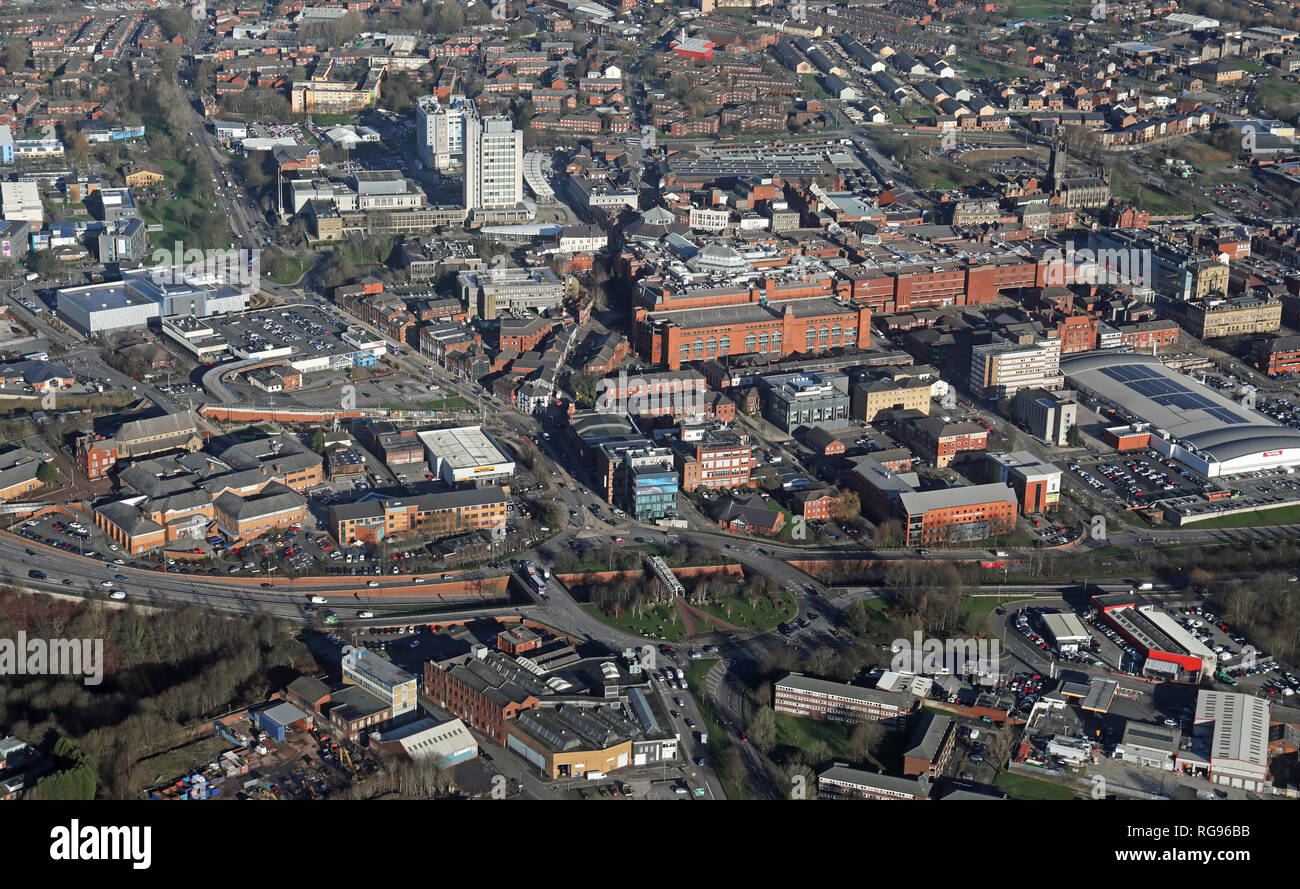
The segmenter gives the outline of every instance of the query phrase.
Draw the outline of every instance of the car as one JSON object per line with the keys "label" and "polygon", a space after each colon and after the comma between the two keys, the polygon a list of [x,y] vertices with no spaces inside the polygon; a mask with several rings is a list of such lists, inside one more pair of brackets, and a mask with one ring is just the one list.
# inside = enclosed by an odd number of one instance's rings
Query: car
{"label": "car", "polygon": [[372,588],[379,587],[379,582],[375,580],[367,581],[367,586]]}
{"label": "car", "polygon": [[109,588],[113,586],[114,582],[111,580],[106,580],[100,583],[101,587]]}

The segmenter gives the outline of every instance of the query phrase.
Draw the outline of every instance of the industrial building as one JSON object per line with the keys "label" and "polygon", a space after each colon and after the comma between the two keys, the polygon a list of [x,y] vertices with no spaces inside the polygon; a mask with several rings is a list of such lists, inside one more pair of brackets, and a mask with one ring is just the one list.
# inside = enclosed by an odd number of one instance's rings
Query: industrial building
{"label": "industrial building", "polygon": [[1092,601],[1101,621],[1114,629],[1134,646],[1145,659],[1143,674],[1152,678],[1173,679],[1188,677],[1196,679],[1213,671],[1218,657],[1199,640],[1191,635],[1162,607],[1133,592],[1096,595]]}
{"label": "industrial building", "polygon": [[[1270,785],[1268,762],[1268,748],[1271,707],[1267,699],[1241,693],[1212,691],[1203,689],[1198,692],[1192,732],[1194,739],[1209,743],[1203,755],[1208,761],[1207,777],[1214,783],[1254,791],[1266,790]],[[1181,771],[1196,772],[1200,758],[1183,753],[1179,755],[1178,766]]]}
{"label": "industrial building", "polygon": [[1090,647],[1092,638],[1085,624],[1071,612],[1044,614],[1042,620],[1046,632],[1053,644],[1059,651],[1066,652],[1078,651],[1080,647]]}
{"label": "industrial building", "polygon": [[514,473],[515,464],[480,426],[435,429],[419,432],[418,437],[425,450],[429,470],[449,486],[457,487],[469,485],[478,486],[507,484]]}
{"label": "industrial building", "polygon": [[1157,357],[1113,352],[1069,357],[1061,366],[1073,387],[1115,408],[1121,418],[1140,425],[1150,434],[1149,446],[1208,477],[1216,477],[1300,465],[1300,430],[1281,424],[1164,365]]}
{"label": "industrial building", "polygon": [[245,311],[248,305],[252,290],[239,284],[229,284],[210,275],[187,275],[172,268],[152,268],[124,272],[122,280],[58,289],[56,311],[59,317],[84,336],[96,336],[120,330],[144,329],[154,320],[188,315],[201,317]]}

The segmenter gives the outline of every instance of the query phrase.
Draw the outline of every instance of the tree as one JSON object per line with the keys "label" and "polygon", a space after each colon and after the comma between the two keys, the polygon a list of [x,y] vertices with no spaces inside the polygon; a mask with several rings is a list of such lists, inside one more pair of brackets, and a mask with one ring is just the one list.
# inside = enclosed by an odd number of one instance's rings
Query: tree
{"label": "tree", "polygon": [[894,519],[887,519],[878,525],[874,538],[875,546],[879,548],[891,548],[902,544],[902,530],[901,523]]}
{"label": "tree", "polygon": [[1083,446],[1082,434],[1080,428],[1076,425],[1072,425],[1067,432],[1067,442],[1070,447],[1079,447]]}
{"label": "tree", "polygon": [[846,521],[857,517],[860,513],[861,507],[860,498],[853,490],[843,490],[837,498],[834,505],[836,515],[839,520]]}
{"label": "tree", "polygon": [[865,764],[876,752],[884,739],[885,732],[881,723],[877,721],[869,721],[858,724],[851,732],[846,749],[846,754],[859,764]]}
{"label": "tree", "polygon": [[37,480],[44,484],[52,484],[58,481],[61,475],[59,467],[51,461],[42,463],[37,472]]}
{"label": "tree", "polygon": [[311,446],[313,451],[323,454],[326,440],[324,430],[319,428],[315,430]]}
{"label": "tree", "polygon": [[572,375],[570,379],[570,386],[580,407],[588,408],[596,406],[596,399],[599,392],[599,383],[602,378],[600,374],[588,371],[582,371]]}
{"label": "tree", "polygon": [[754,710],[748,728],[748,732],[751,742],[762,752],[767,753],[774,747],[776,739],[776,723],[774,710],[767,707],[759,707]]}
{"label": "tree", "polygon": [[11,72],[25,68],[31,57],[30,45],[27,39],[22,37],[12,37],[5,41],[3,49],[0,53],[0,61],[6,69]]}

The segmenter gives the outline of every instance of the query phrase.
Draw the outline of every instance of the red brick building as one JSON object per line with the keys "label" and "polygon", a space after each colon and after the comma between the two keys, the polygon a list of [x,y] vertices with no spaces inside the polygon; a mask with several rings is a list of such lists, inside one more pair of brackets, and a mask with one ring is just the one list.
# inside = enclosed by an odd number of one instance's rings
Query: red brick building
{"label": "red brick building", "polygon": [[1290,336],[1273,338],[1257,345],[1255,351],[1255,365],[1261,372],[1271,376],[1280,376],[1300,372],[1300,336]]}
{"label": "red brick building", "polygon": [[960,453],[987,450],[988,429],[971,422],[951,423],[937,417],[928,417],[917,411],[907,410],[894,413],[895,437],[915,453],[936,467],[948,467]]}
{"label": "red brick building", "polygon": [[[485,734],[498,744],[505,744],[505,722],[523,711],[539,707],[539,694],[507,678],[470,653],[444,659],[425,662],[424,693],[438,705],[460,719],[468,726]],[[502,657],[490,652],[486,657]]]}
{"label": "red brick building", "polygon": [[866,347],[869,342],[871,308],[828,298],[814,299],[796,299],[781,303],[761,302],[756,298],[753,302],[709,308],[686,309],[653,313],[644,308],[636,309],[636,350],[646,361],[675,370],[686,362],[712,360],[734,355],[759,354],[776,360],[795,354],[812,354],[846,346]]}
{"label": "red brick building", "polygon": [[727,489],[753,486],[752,473],[755,463],[752,444],[745,437],[734,435],[711,435],[701,440],[679,442],[674,448],[674,463],[680,474],[680,489],[687,493],[701,488],[712,489]]}

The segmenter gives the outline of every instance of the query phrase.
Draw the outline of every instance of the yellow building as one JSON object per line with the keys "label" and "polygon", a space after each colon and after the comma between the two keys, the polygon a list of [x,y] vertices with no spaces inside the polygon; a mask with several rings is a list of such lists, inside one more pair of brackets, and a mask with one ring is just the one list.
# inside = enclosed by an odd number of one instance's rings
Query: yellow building
{"label": "yellow building", "polygon": [[880,379],[857,384],[851,390],[850,410],[853,417],[872,422],[881,411],[912,409],[929,416],[931,397],[931,385],[927,382],[911,379],[894,380]]}
{"label": "yellow building", "polygon": [[1210,299],[1191,302],[1187,305],[1184,325],[1189,332],[1202,340],[1245,334],[1275,332],[1281,328],[1282,305],[1280,301],[1250,296],[1239,296],[1227,299]]}
{"label": "yellow building", "polygon": [[632,739],[623,737],[605,747],[595,747],[578,735],[574,728],[553,711],[542,709],[522,711],[514,720],[508,721],[506,746],[537,766],[550,779],[575,778],[595,772],[609,773],[633,764]]}

